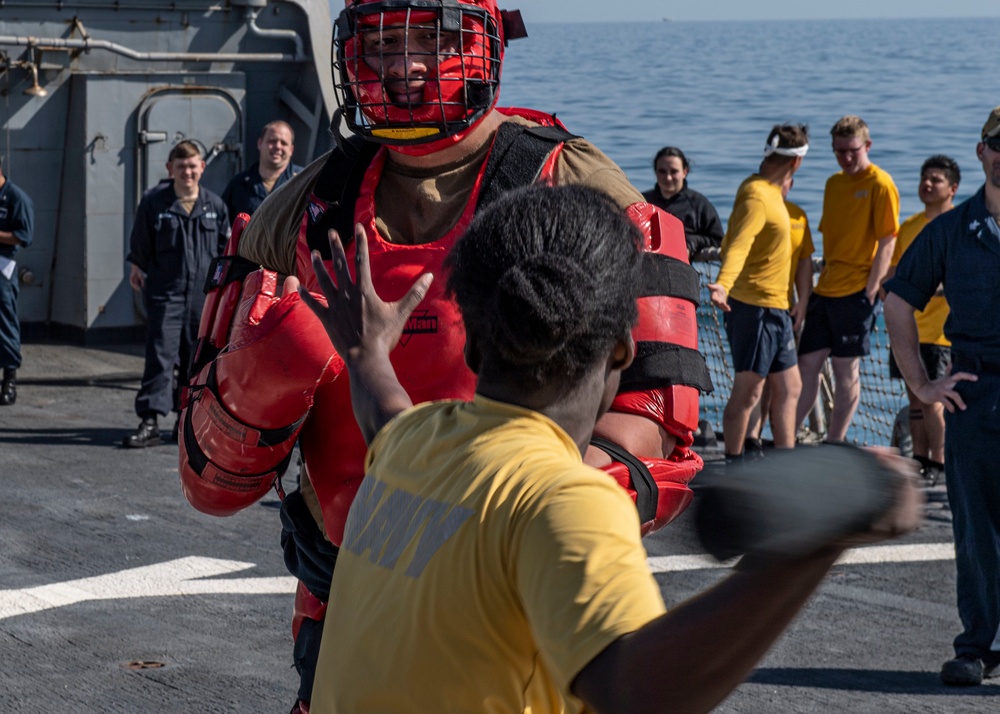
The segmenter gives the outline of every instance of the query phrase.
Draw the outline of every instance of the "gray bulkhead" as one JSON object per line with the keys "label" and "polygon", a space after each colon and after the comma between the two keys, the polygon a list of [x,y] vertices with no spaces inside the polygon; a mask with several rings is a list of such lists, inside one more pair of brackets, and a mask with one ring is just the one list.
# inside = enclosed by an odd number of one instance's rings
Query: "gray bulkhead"
{"label": "gray bulkhead", "polygon": [[331,17],[327,0],[0,0],[0,154],[5,174],[33,198],[36,220],[34,244],[18,253],[19,314],[26,333],[92,343],[133,338],[142,333],[142,308],[128,284],[127,249],[134,212],[144,192],[166,176],[165,165],[170,148],[184,138],[201,143],[209,160],[202,184],[220,194],[231,176],[257,160],[256,141],[262,127],[271,120],[285,119],[296,131],[294,162],[303,165],[332,146],[329,124],[335,108],[330,67]]}

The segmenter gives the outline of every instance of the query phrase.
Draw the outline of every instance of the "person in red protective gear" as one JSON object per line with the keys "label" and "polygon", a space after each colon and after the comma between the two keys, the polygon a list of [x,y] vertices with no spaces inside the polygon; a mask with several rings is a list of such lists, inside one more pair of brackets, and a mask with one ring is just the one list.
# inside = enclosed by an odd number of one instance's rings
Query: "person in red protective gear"
{"label": "person in red protective gear", "polygon": [[[505,42],[525,34],[518,13],[499,11],[494,0],[351,0],[335,22],[334,71],[341,118],[354,136],[338,138],[338,148],[314,162],[276,192],[235,235],[210,284],[213,290],[203,318],[195,384],[184,411],[180,455],[181,480],[186,496],[197,509],[220,515],[234,513],[258,500],[285,469],[297,438],[303,459],[299,489],[283,497],[281,515],[286,564],[299,579],[294,617],[295,663],[301,677],[299,709],[306,712],[331,578],[348,510],[364,476],[365,443],[351,410],[349,380],[323,329],[297,295],[298,285],[318,293],[311,252],[330,260],[328,233],[336,229],[353,258],[356,240],[366,240],[376,289],[385,300],[397,300],[420,273],[443,274],[444,257],[478,211],[512,188],[536,183],[585,185],[607,194],[642,229],[645,251],[636,358],[609,413],[600,422],[587,461],[608,471],[636,500],[645,532],[661,526],[681,512],[691,498],[687,484],[703,463],[689,448],[697,421],[698,392],[712,388],[696,336],[697,273],[688,265],[682,224],[646,203],[609,158],[544,112],[496,107]],[[460,314],[437,280],[410,318],[390,359],[413,402],[472,396],[476,380],[464,362],[465,336]]]}

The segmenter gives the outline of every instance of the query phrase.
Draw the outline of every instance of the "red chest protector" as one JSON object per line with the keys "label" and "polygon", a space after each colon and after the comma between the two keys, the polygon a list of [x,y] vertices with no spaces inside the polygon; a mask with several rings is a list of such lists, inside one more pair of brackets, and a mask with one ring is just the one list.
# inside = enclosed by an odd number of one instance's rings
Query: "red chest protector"
{"label": "red chest protector", "polygon": [[[375,219],[375,192],[387,158],[387,149],[379,150],[366,172],[355,206],[355,221],[366,228],[374,287],[382,299],[393,302],[403,296],[419,275],[429,272],[436,275],[429,292],[409,320],[398,345],[389,355],[399,380],[414,403],[446,399],[472,399],[477,379],[464,362],[465,332],[458,306],[444,295],[447,282],[442,265],[451,248],[471,222],[479,204],[489,161],[479,172],[468,203],[456,225],[441,239],[422,245],[391,244],[378,234]],[[340,378],[317,389],[314,405],[300,435],[300,446],[308,474],[322,508],[327,533],[333,543],[341,543],[347,513],[362,480],[367,447],[353,415],[348,377],[344,373]],[[319,292],[311,266],[307,215],[303,218],[297,246],[297,267],[299,278],[312,291]],[[536,181],[550,181],[562,143],[549,152]],[[356,248],[352,241],[346,248],[351,273]],[[328,206],[313,195],[312,209],[322,211]],[[551,122],[547,115],[531,116],[536,121],[543,116]]]}
{"label": "red chest protector", "polygon": [[[357,202],[356,221],[365,226],[369,239],[370,262],[375,289],[384,300],[393,301],[402,297],[417,277],[427,272],[436,275],[428,294],[412,315],[397,346],[390,355],[397,376],[414,403],[435,399],[469,399],[475,391],[475,377],[465,365],[463,356],[465,333],[457,305],[444,296],[443,262],[453,244],[471,220],[477,188],[459,223],[444,237],[429,244],[411,246],[391,244],[381,238],[375,229],[374,194],[386,157],[384,148],[377,156],[367,175]],[[317,390],[313,408],[300,436],[300,444],[309,477],[322,507],[327,533],[334,544],[341,542],[346,514],[362,480],[367,446],[353,417],[349,381],[345,375]],[[310,290],[317,291],[311,267],[304,271],[303,258],[308,256],[305,219],[297,247],[299,276]],[[352,243],[347,248],[348,263],[353,273],[353,258],[356,248]]]}

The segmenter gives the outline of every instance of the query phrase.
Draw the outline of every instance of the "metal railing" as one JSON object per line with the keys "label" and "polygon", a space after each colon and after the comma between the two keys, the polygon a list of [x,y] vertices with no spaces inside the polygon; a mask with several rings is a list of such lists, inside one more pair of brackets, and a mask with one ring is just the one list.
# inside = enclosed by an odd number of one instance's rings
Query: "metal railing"
{"label": "metal railing", "polygon": [[[861,445],[896,445],[900,437],[896,418],[907,404],[906,392],[902,380],[890,379],[888,369],[888,335],[880,313],[871,338],[871,354],[861,360],[860,369],[861,392],[859,405],[848,433],[848,441]],[[692,264],[699,271],[701,286],[701,304],[697,311],[699,334],[699,349],[705,357],[715,386],[714,392],[701,398],[701,418],[707,420],[716,431],[721,431],[723,410],[731,392],[733,381],[732,362],[720,311],[711,304],[707,284],[713,281],[719,270],[718,249],[710,249],[699,252]],[[806,433],[799,432],[805,439],[823,439],[832,409],[833,380],[828,361],[822,374],[817,403],[806,424]],[[816,260],[813,271],[818,272],[822,264]]]}

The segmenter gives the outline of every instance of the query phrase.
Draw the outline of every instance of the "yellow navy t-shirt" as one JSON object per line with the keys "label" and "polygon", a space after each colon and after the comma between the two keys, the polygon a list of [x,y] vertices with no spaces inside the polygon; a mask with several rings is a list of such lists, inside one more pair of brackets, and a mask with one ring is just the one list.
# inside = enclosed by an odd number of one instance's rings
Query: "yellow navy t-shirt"
{"label": "yellow navy t-shirt", "polygon": [[724,287],[732,298],[751,305],[784,309],[789,309],[787,286],[791,255],[789,215],[782,197],[780,187],[755,174],[746,179],[739,187],[721,248],[722,263],[717,282]]}
{"label": "yellow navy t-shirt", "polygon": [[823,236],[823,256],[825,264],[815,288],[815,293],[829,297],[841,297],[863,291],[866,287],[880,238],[898,234],[899,194],[890,174],[871,163],[866,169],[853,176],[840,172],[831,176],[826,183],[822,214],[819,229]]}
{"label": "yellow navy t-shirt", "polygon": [[617,638],[636,630],[665,611],[659,589],[647,566],[635,504],[610,477],[582,463],[579,448],[560,427],[540,413],[477,396],[473,402],[440,402],[422,405],[403,413],[380,432],[370,445],[364,482],[350,510],[331,590],[311,706],[313,714],[376,712],[424,714],[438,711],[543,713],[582,710],[582,703],[570,694],[571,683],[580,670]]}

